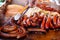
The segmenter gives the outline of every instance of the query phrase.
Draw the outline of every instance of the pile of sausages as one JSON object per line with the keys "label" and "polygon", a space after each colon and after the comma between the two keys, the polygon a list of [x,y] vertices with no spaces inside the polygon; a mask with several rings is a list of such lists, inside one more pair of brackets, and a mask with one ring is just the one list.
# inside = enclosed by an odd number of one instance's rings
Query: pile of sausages
{"label": "pile of sausages", "polygon": [[[20,38],[26,35],[26,32],[27,30],[26,29],[28,29],[28,28],[39,28],[39,29],[43,29],[41,30],[43,33],[44,31],[42,31],[42,30],[45,30],[45,31],[48,29],[49,31],[50,29],[60,29],[60,14],[56,14],[54,13],[52,14],[52,13],[47,13],[46,15],[45,13],[41,13],[41,12],[36,13],[36,12],[32,15],[30,17],[27,17],[27,15],[24,15],[22,18],[17,21],[14,20],[14,19],[11,19],[11,21],[10,24],[0,27],[0,36],[2,36],[2,37],[6,37],[6,38],[14,37],[14,38]],[[55,14],[55,15],[54,14]],[[11,25],[12,24],[12,25]]]}
{"label": "pile of sausages", "polygon": [[[54,29],[60,29],[60,14],[58,12],[57,14],[53,12],[54,13],[46,13],[36,12],[31,14],[34,14],[29,17],[26,15],[25,15],[20,19],[17,21],[13,20],[15,19],[13,17],[8,25],[2,25],[2,27],[0,27],[0,36],[8,38],[12,37],[19,38],[20,38],[26,35],[26,31],[28,31],[25,29],[32,28],[37,28],[42,29],[41,31],[44,32],[42,31],[43,30],[47,31],[45,30],[49,29],[47,30]],[[35,5],[42,9],[52,11],[57,11],[53,9],[48,7],[48,8],[43,5]]]}
{"label": "pile of sausages", "polygon": [[[53,15],[48,13],[46,14],[44,14],[40,12],[36,13],[35,13],[29,17],[26,16],[28,15],[24,15],[24,17],[16,23],[18,24],[25,27],[29,27],[34,28],[32,27],[37,27],[44,30],[47,29],[51,28],[54,29],[60,28],[60,14]],[[53,14],[55,14],[54,12]]]}
{"label": "pile of sausages", "polygon": [[7,25],[0,28],[0,35],[1,37],[10,38],[18,38],[18,39],[26,35],[26,30],[22,27],[20,26],[18,29],[16,25],[10,26],[11,25]]}

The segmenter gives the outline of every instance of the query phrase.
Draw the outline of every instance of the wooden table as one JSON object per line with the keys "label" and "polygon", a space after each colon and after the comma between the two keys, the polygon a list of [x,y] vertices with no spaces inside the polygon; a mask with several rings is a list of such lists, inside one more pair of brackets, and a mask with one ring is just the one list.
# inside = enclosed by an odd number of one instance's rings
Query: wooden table
{"label": "wooden table", "polygon": [[[27,36],[18,40],[60,40],[60,31],[55,31],[51,30],[45,34],[40,34],[42,33],[38,34],[40,33],[31,34],[33,33],[29,34],[31,33],[27,34]],[[11,38],[13,39],[0,39],[3,40],[17,40],[19,39],[15,39]]]}
{"label": "wooden table", "polygon": [[51,30],[45,34],[36,34],[38,33],[34,34],[29,34],[28,37],[29,39],[34,40],[60,40],[60,31],[53,31]]}

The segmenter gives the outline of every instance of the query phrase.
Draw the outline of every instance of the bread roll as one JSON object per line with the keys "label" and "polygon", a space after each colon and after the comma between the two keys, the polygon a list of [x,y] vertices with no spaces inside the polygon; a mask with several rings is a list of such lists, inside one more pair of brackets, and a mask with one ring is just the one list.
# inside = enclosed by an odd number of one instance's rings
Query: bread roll
{"label": "bread roll", "polygon": [[27,7],[28,6],[25,7],[20,5],[16,5],[12,4],[13,5],[9,5],[7,6],[6,17],[9,17],[14,16],[18,13],[22,13]]}

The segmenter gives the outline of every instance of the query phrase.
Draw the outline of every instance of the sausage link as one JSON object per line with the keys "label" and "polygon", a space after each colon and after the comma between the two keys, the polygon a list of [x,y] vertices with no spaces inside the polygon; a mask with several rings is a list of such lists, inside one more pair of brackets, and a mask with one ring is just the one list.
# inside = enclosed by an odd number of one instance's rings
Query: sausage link
{"label": "sausage link", "polygon": [[54,29],[54,25],[50,22],[50,28]]}
{"label": "sausage link", "polygon": [[60,29],[60,17],[58,17],[57,21],[57,25]]}
{"label": "sausage link", "polygon": [[27,19],[26,22],[29,27],[31,24],[31,23],[29,19]]}
{"label": "sausage link", "polygon": [[26,30],[22,27],[20,27],[19,29],[18,27],[19,33],[17,34],[17,38],[20,38],[26,35]]}
{"label": "sausage link", "polygon": [[46,18],[43,18],[43,20],[41,24],[41,29],[44,29],[45,25]]}
{"label": "sausage link", "polygon": [[49,29],[50,21],[51,23],[51,18],[49,16],[46,21],[45,28],[48,29]]}
{"label": "sausage link", "polygon": [[57,15],[55,15],[53,19],[53,22],[55,26],[57,23]]}
{"label": "sausage link", "polygon": [[17,29],[17,27],[15,26],[4,26],[2,29],[2,31],[7,32],[9,32]]}
{"label": "sausage link", "polygon": [[0,32],[0,34],[1,36],[6,38],[11,37],[17,37],[17,36],[16,32],[15,34],[11,34]]}
{"label": "sausage link", "polygon": [[13,34],[18,32],[18,29],[10,32],[8,33]]}

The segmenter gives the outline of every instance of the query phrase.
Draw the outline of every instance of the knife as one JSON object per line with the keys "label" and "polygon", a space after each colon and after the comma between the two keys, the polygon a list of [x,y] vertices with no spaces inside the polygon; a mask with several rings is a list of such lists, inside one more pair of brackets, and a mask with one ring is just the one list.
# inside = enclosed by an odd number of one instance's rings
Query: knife
{"label": "knife", "polygon": [[21,19],[30,7],[28,6],[26,10],[21,14],[22,13],[17,13],[16,15],[12,17],[5,23],[4,22],[4,26],[10,23],[12,18],[14,18],[15,21],[17,21]]}

